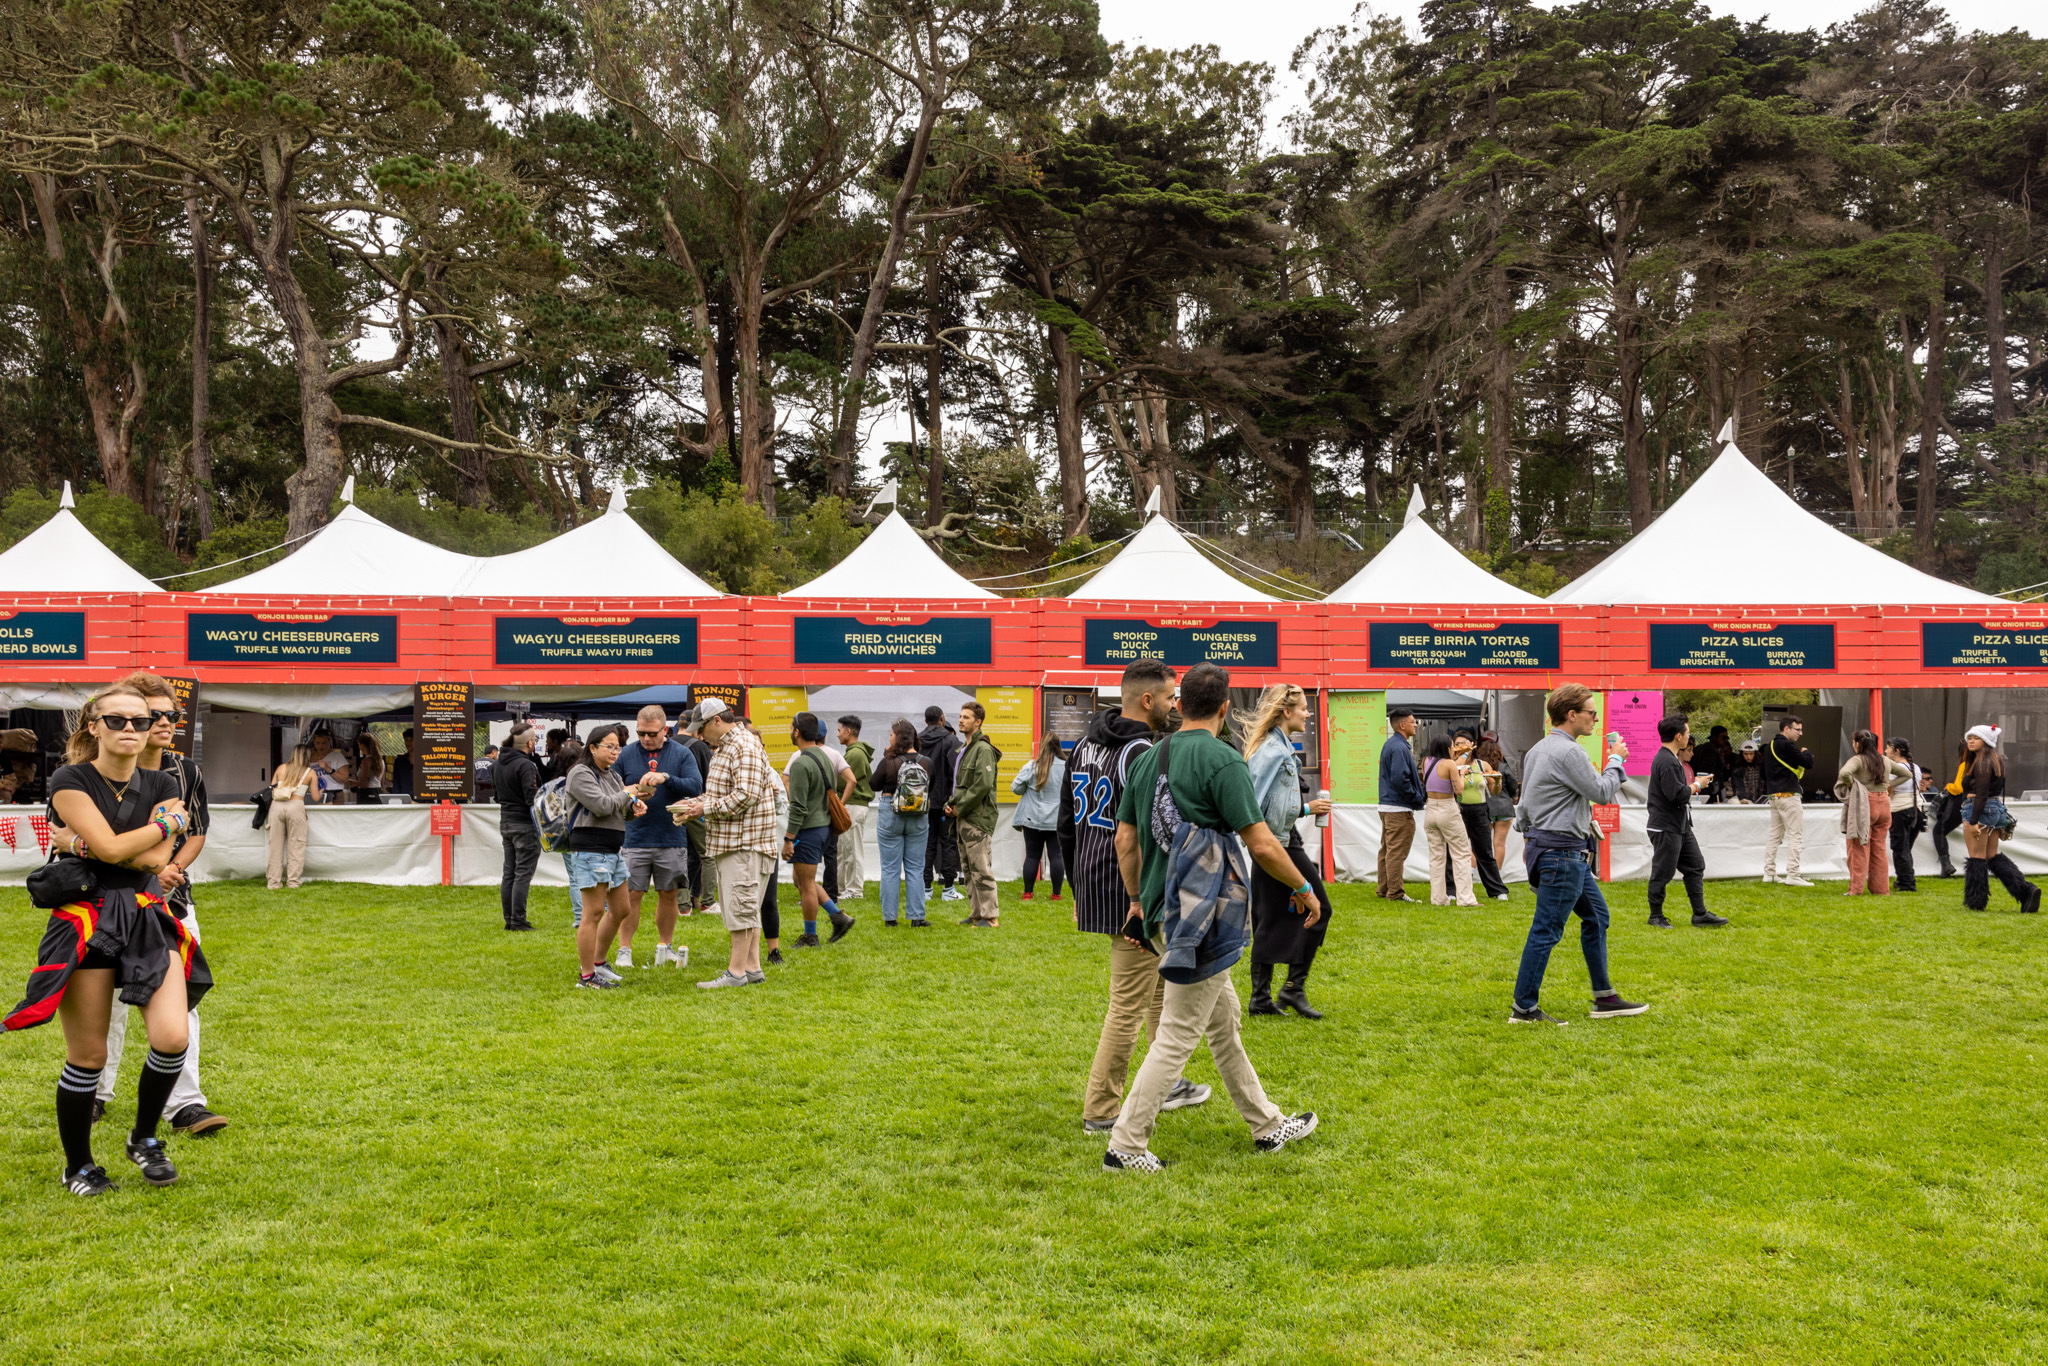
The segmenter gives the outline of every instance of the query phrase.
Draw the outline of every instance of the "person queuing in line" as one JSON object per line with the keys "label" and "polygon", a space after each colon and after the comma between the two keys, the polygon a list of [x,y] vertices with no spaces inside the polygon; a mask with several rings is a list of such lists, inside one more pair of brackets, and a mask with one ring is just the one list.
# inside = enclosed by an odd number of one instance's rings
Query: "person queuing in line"
{"label": "person queuing in line", "polygon": [[1965,783],[1970,764],[1971,754],[1967,738],[1957,745],[1957,765],[1954,778],[1942,787],[1934,819],[1932,835],[1942,878],[1956,876],[1949,836],[1963,825],[1966,805]]}
{"label": "person queuing in line", "polygon": [[1654,927],[1671,927],[1663,912],[1666,891],[1674,874],[1681,876],[1691,907],[1691,922],[1695,927],[1716,928],[1727,925],[1727,919],[1708,911],[1704,893],[1704,859],[1692,829],[1691,799],[1714,782],[1711,775],[1693,773],[1684,761],[1692,748],[1687,718],[1679,713],[1662,717],[1657,724],[1661,744],[1652,761],[1647,790],[1647,832],[1653,855],[1647,893],[1649,909],[1648,924]]}
{"label": "person queuing in line", "polygon": [[688,880],[688,832],[670,818],[666,808],[676,801],[703,793],[703,777],[689,748],[669,738],[668,720],[664,708],[651,704],[640,709],[635,722],[636,741],[626,747],[619,762],[625,777],[641,781],[647,811],[626,824],[623,846],[627,884],[627,913],[619,928],[615,969],[633,966],[632,943],[639,924],[643,898],[651,887],[657,898],[657,943],[650,966],[684,966],[687,957],[673,946],[679,910],[679,893]]}
{"label": "person queuing in line", "polygon": [[1614,802],[1625,780],[1626,743],[1618,742],[1611,748],[1604,771],[1596,772],[1579,739],[1597,732],[1600,719],[1591,688],[1568,682],[1550,692],[1545,710],[1553,728],[1524,757],[1522,809],[1527,823],[1523,854],[1538,901],[1517,974],[1510,1022],[1563,1024],[1540,1008],[1539,999],[1550,956],[1572,914],[1581,919],[1581,945],[1594,997],[1590,1016],[1599,1019],[1642,1014],[1648,1006],[1625,1000],[1610,982],[1607,951],[1609,909],[1596,881],[1596,843],[1591,824],[1590,806]]}
{"label": "person queuing in line", "polygon": [[[1221,739],[1229,722],[1229,673],[1205,662],[1190,669],[1181,682],[1181,728],[1136,756],[1117,806],[1116,852],[1137,943],[1155,943],[1160,953],[1158,973],[1166,982],[1157,1034],[1110,1136],[1102,1164],[1109,1171],[1157,1172],[1163,1164],[1148,1148],[1152,1130],[1195,1048],[1205,1039],[1227,1090],[1260,1152],[1272,1152],[1317,1130],[1316,1113],[1285,1114],[1268,1099],[1240,1038],[1239,1004],[1229,971],[1249,941],[1249,874],[1238,839],[1267,874],[1284,883],[1299,872],[1265,821],[1245,759]],[[1305,879],[1291,890],[1295,909],[1312,928],[1322,914],[1312,884]]]}
{"label": "person queuing in line", "polygon": [[847,813],[852,823],[838,840],[838,900],[864,898],[864,845],[874,799],[872,784],[873,748],[860,738],[862,723],[858,715],[849,714],[838,718],[838,737],[844,764],[853,776],[853,783],[845,798]]}
{"label": "person queuing in line", "polygon": [[502,853],[501,882],[501,911],[506,932],[533,931],[527,912],[531,884],[541,851],[538,834],[531,813],[541,780],[533,752],[538,730],[524,719],[514,724],[503,747],[494,775],[494,789],[499,798]]}
{"label": "person queuing in line", "polygon": [[1066,763],[1059,737],[1048,730],[1031,757],[1011,780],[1011,792],[1020,798],[1011,822],[1022,836],[1024,846],[1022,900],[1033,901],[1042,861],[1047,865],[1046,873],[1052,885],[1048,900],[1060,902],[1066,868],[1057,836],[1060,794],[1065,783]]}
{"label": "person queuing in line", "polygon": [[1968,910],[1988,909],[1990,877],[1995,875],[2026,915],[2039,912],[2042,890],[2030,883],[1999,847],[2017,826],[2002,800],[2005,790],[2005,768],[1998,748],[2002,731],[1994,725],[1971,726],[1964,737],[1968,760],[1963,782],[1964,794],[1963,830],[1966,850],[1964,904]]}
{"label": "person queuing in line", "polygon": [[999,907],[997,886],[993,871],[993,843],[997,819],[996,784],[1001,754],[985,732],[985,707],[978,700],[965,703],[959,715],[959,731],[964,741],[955,759],[953,788],[943,811],[954,824],[962,874],[970,904],[970,914],[960,922],[967,927],[999,928]]}
{"label": "person queuing in line", "polygon": [[[188,871],[202,854],[210,825],[210,805],[202,770],[196,761],[171,751],[183,713],[174,688],[160,676],[138,670],[115,685],[132,688],[146,699],[152,724],[137,763],[138,771],[170,772],[176,779],[178,798],[189,816],[189,828],[175,840],[171,857],[157,875],[170,911],[198,943],[201,935]],[[218,1131],[229,1123],[226,1118],[210,1110],[199,1080],[200,1027],[196,1010],[188,1005],[188,1047],[164,1111],[175,1131],[196,1136]],[[97,1123],[116,1090],[128,1023],[128,1005],[116,1000],[109,1022],[106,1062],[96,1092],[94,1119]]]}
{"label": "person queuing in line", "polygon": [[[698,818],[684,823],[688,840],[691,905],[680,913],[687,916],[701,910],[716,912],[716,864],[706,854],[706,832],[703,820]],[[701,738],[701,723],[696,720],[694,708],[679,736],[680,741],[691,751],[701,774],[708,776],[713,749]]]}
{"label": "person queuing in line", "polygon": [[789,759],[784,780],[790,806],[781,856],[791,863],[803,913],[804,931],[797,944],[806,947],[819,947],[817,928],[821,910],[833,926],[828,943],[838,943],[855,927],[856,919],[840,909],[817,880],[827,841],[833,838],[827,797],[841,782],[833,762],[834,753],[822,745],[823,725],[814,712],[799,712],[792,722],[791,737],[797,752]]}
{"label": "person queuing in line", "polygon": [[1885,794],[1891,815],[1889,838],[1894,889],[1905,892],[1917,892],[1917,883],[1913,850],[1918,834],[1926,827],[1918,797],[1926,782],[1924,771],[1912,761],[1910,743],[1905,737],[1895,737],[1887,743],[1886,754],[1890,760],[1905,767],[1910,777],[1895,778]]}
{"label": "person queuing in line", "polygon": [[1506,866],[1506,848],[1519,792],[1519,782],[1507,768],[1505,755],[1494,732],[1487,732],[1480,740],[1476,755],[1486,769],[1496,776],[1491,781],[1485,812],[1490,831],[1489,842],[1496,870],[1504,870]]}
{"label": "person queuing in line", "polygon": [[1418,723],[1411,710],[1396,706],[1387,711],[1390,733],[1382,746],[1378,763],[1379,814],[1381,827],[1377,874],[1377,896],[1394,901],[1414,901],[1405,891],[1403,870],[1414,840],[1417,819],[1426,807],[1426,795],[1411,745]]}
{"label": "person queuing in line", "polygon": [[1852,735],[1852,756],[1839,768],[1835,794],[1842,801],[1841,828],[1845,837],[1849,875],[1848,895],[1890,895],[1887,861],[1892,816],[1889,791],[1895,781],[1911,779],[1911,769],[1884,754],[1879,737],[1865,728]]}
{"label": "person queuing in line", "polygon": [[79,896],[51,911],[24,1000],[4,1017],[7,1030],[29,1029],[58,1016],[63,1022],[66,1061],[56,1089],[56,1116],[65,1162],[61,1180],[75,1196],[98,1196],[115,1185],[93,1158],[91,1143],[97,1084],[107,1056],[107,1031],[116,999],[142,1008],[150,1052],[138,1081],[135,1119],[125,1151],[150,1185],[170,1185],[178,1175],[157,1129],[188,1047],[190,1013],[212,985],[210,969],[194,934],[170,913],[157,875],[170,861],[189,823],[172,771],[140,769],[138,761],[153,725],[148,700],[134,688],[118,685],[89,698],[66,748],[67,763],[49,777],[48,818],[58,878]]}
{"label": "person queuing in line", "polygon": [[[827,832],[821,843],[822,857],[818,882],[822,890],[821,903],[827,900],[836,904],[839,898],[839,848],[841,836],[831,834],[828,803]],[[842,751],[820,742],[817,752],[830,764],[832,771],[832,788],[839,796],[843,808],[850,797],[855,783],[855,774]],[[800,750],[791,754],[785,764],[784,785],[786,791],[790,773],[802,756]],[[820,717],[819,726],[822,735],[823,721]]]}
{"label": "person queuing in line", "polygon": [[715,862],[721,920],[731,940],[729,966],[714,978],[697,984],[708,990],[762,983],[763,896],[774,877],[783,824],[776,816],[778,794],[783,790],[760,740],[743,717],[718,698],[708,698],[694,705],[691,715],[703,740],[713,751],[703,794],[670,807],[672,820],[704,819],[706,830],[706,855]]}
{"label": "person queuing in line", "polygon": [[[1502,902],[1509,899],[1508,889],[1495,857],[1488,803],[1498,789],[1499,773],[1478,757],[1478,741],[1470,730],[1459,731],[1453,739],[1451,757],[1464,771],[1456,795],[1456,811],[1465,828],[1466,840],[1472,852],[1469,861],[1488,897]],[[1448,898],[1453,889],[1447,880],[1440,888]]]}
{"label": "person queuing in line", "polygon": [[[1155,969],[1157,953],[1142,933],[1142,917],[1133,919],[1119,861],[1116,815],[1134,758],[1149,748],[1175,717],[1175,672],[1157,657],[1142,657],[1127,666],[1120,681],[1120,710],[1096,713],[1084,738],[1075,746],[1060,795],[1057,832],[1074,893],[1076,929],[1108,937],[1110,948],[1109,1002],[1083,1097],[1083,1132],[1109,1133],[1122,1107],[1131,1060],[1140,1036],[1157,1041],[1165,984]],[[1161,1109],[1169,1111],[1205,1104],[1212,1090],[1180,1075],[1173,1084]]]}
{"label": "person queuing in line", "polygon": [[[1809,887],[1815,885],[1799,875],[1804,842],[1802,789],[1806,770],[1815,764],[1813,753],[1798,743],[1803,733],[1803,720],[1788,714],[1779,721],[1778,732],[1767,747],[1762,761],[1770,816],[1769,831],[1764,852],[1763,882],[1782,881],[1786,886]],[[1776,875],[1777,853],[1782,842],[1787,850],[1786,874],[1781,880]]]}
{"label": "person queuing in line", "polygon": [[1740,804],[1759,804],[1767,800],[1767,795],[1759,746],[1754,739],[1742,742],[1736,761],[1731,767],[1724,789],[1724,800]]}
{"label": "person queuing in line", "polygon": [[961,745],[958,735],[947,721],[945,709],[935,705],[927,708],[924,714],[925,726],[919,736],[919,749],[928,762],[937,785],[934,791],[924,878],[928,898],[936,879],[940,885],[940,900],[961,900],[964,896],[954,885],[959,873],[958,851],[953,821],[945,815],[944,809],[951,799],[955,764]]}
{"label": "person queuing in line", "polygon": [[928,847],[928,826],[933,779],[928,763],[919,750],[917,730],[906,718],[893,722],[887,749],[871,774],[880,864],[878,875],[884,927],[895,928],[905,899],[908,903],[908,924],[919,929],[928,927],[924,865]]}
{"label": "person queuing in line", "polygon": [[593,727],[567,776],[566,793],[576,809],[565,843],[571,887],[581,899],[583,912],[577,926],[580,988],[609,988],[618,985],[620,977],[603,963],[604,950],[627,915],[627,875],[622,851],[627,819],[646,814],[644,796],[654,785],[641,775],[630,787],[617,764],[626,741],[626,726],[609,722]]}
{"label": "person queuing in line", "polygon": [[[1294,684],[1274,684],[1265,691],[1243,744],[1253,788],[1268,828],[1283,847],[1297,876],[1282,881],[1271,876],[1262,865],[1253,867],[1250,890],[1252,1015],[1279,1015],[1290,1009],[1304,1019],[1321,1019],[1324,1014],[1310,1004],[1304,990],[1313,962],[1326,936],[1332,909],[1319,869],[1307,852],[1299,826],[1301,814],[1328,815],[1332,803],[1308,795],[1294,738],[1308,729],[1309,704],[1305,691]],[[1313,889],[1319,914],[1305,917],[1292,902],[1292,890],[1304,882]],[[1276,964],[1287,964],[1289,974],[1276,1000],[1270,990]]]}
{"label": "person queuing in line", "polygon": [[1452,737],[1440,734],[1431,740],[1424,763],[1426,803],[1423,818],[1429,858],[1429,885],[1432,905],[1452,906],[1451,888],[1455,890],[1455,905],[1477,906],[1472,887],[1472,853],[1463,818],[1458,813],[1456,797],[1467,770],[1452,757]]}
{"label": "person queuing in line", "polygon": [[308,744],[295,745],[289,758],[274,770],[271,781],[271,799],[266,834],[266,886],[273,891],[286,887],[297,889],[302,885],[308,838],[307,806],[320,800],[319,780],[313,768],[313,750]]}

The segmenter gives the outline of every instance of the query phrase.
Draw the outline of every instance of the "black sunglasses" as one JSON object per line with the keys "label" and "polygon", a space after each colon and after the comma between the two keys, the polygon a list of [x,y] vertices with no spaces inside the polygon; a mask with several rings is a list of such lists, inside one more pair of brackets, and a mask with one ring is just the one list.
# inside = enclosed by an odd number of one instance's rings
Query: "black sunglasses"
{"label": "black sunglasses", "polygon": [[130,730],[145,731],[151,728],[153,722],[150,716],[130,716],[107,714],[96,718],[99,723],[114,731]]}
{"label": "black sunglasses", "polygon": [[169,722],[175,725],[181,720],[182,714],[179,710],[151,710],[148,715],[152,725],[163,722]]}

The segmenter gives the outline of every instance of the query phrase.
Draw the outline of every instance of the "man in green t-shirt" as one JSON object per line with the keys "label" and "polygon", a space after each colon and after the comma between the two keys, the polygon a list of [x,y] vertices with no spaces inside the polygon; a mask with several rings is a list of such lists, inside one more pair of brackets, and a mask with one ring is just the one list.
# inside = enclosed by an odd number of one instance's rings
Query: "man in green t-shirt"
{"label": "man in green t-shirt", "polygon": [[873,748],[860,739],[861,717],[849,713],[838,719],[838,736],[847,766],[854,776],[854,786],[844,801],[852,824],[839,838],[838,853],[839,900],[862,898],[864,893],[864,840],[874,794],[870,783],[873,760]]}
{"label": "man in green t-shirt", "polygon": [[[1172,850],[1159,844],[1152,829],[1158,773],[1165,763],[1169,793],[1183,823],[1228,835],[1233,830],[1267,873],[1294,890],[1293,907],[1314,925],[1321,905],[1267,825],[1243,757],[1221,740],[1228,717],[1229,673],[1217,665],[1201,663],[1184,675],[1179,693],[1183,727],[1133,760],[1117,814],[1116,847],[1119,867],[1130,901],[1124,935],[1134,943],[1159,946]],[[1180,982],[1168,977],[1156,1036],[1119,1117],[1103,1161],[1106,1169],[1153,1172],[1163,1164],[1148,1151],[1149,1138],[1164,1100],[1198,1044],[1206,1039],[1225,1086],[1252,1131],[1258,1151],[1271,1152],[1314,1131],[1318,1120],[1312,1111],[1288,1117],[1268,1100],[1239,1037],[1240,1006],[1229,971],[1248,941],[1244,888],[1233,901],[1221,900],[1203,945],[1220,944],[1222,952],[1197,954],[1199,980]],[[1240,856],[1231,848],[1229,878],[1242,884]],[[1234,908],[1233,922],[1223,924],[1225,907]]]}

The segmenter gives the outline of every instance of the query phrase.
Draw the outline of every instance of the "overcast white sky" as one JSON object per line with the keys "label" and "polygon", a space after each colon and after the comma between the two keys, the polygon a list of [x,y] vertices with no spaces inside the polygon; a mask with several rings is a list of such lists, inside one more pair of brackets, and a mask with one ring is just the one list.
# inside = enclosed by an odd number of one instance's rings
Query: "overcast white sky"
{"label": "overcast white sky", "polygon": [[[1355,0],[1257,0],[1249,5],[1235,0],[1099,0],[1102,33],[1110,40],[1170,49],[1211,42],[1231,61],[1266,61],[1283,75],[1295,45],[1315,29],[1344,22],[1353,11]],[[1710,10],[1748,21],[1770,17],[1777,26],[1825,28],[1871,6],[1868,0],[1802,0],[1773,4],[1762,0],[1707,0]],[[2037,0],[1954,0],[1944,7],[1959,29],[1997,31],[2018,27],[2037,34],[2048,32],[2048,9]],[[1413,32],[1421,0],[1376,0],[1376,12],[1402,18]]]}

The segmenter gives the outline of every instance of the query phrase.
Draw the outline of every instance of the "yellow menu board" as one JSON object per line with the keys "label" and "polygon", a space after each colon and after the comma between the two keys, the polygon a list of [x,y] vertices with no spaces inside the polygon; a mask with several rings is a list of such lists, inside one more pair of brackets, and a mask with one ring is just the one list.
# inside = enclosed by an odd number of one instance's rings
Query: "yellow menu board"
{"label": "yellow menu board", "polygon": [[1328,705],[1331,735],[1328,742],[1330,770],[1326,782],[1335,801],[1341,804],[1377,805],[1378,799],[1378,761],[1381,748],[1390,731],[1385,714],[1385,694],[1381,691],[1342,691],[1329,694]]}
{"label": "yellow menu board", "polygon": [[987,711],[984,725],[990,740],[1002,755],[998,769],[996,798],[999,804],[1014,801],[1009,787],[1016,774],[1031,757],[1034,744],[1037,701],[1037,689],[1029,687],[978,687],[975,691],[977,699]]}
{"label": "yellow menu board", "polygon": [[779,775],[796,749],[790,738],[794,717],[808,709],[808,692],[801,687],[755,686],[747,689],[748,715],[758,729],[772,765]]}

